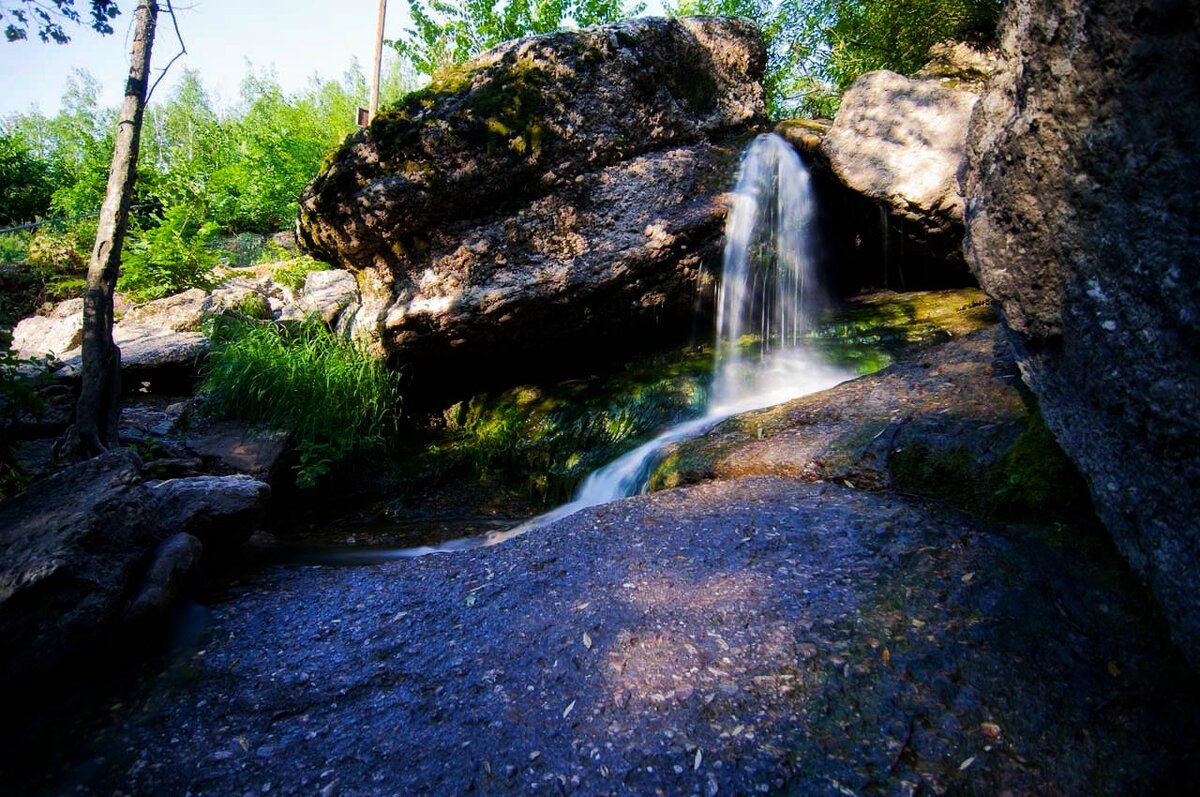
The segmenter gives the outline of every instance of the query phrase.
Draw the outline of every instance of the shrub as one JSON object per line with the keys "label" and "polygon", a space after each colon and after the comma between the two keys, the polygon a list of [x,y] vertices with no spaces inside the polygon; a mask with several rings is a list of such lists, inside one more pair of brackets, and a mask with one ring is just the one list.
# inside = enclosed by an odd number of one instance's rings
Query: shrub
{"label": "shrub", "polygon": [[16,232],[0,235],[0,263],[7,264],[27,262],[31,236],[28,232]]}
{"label": "shrub", "polygon": [[297,292],[303,289],[308,274],[317,271],[321,271],[330,269],[329,265],[307,256],[301,256],[272,271],[272,277],[275,282]]}
{"label": "shrub", "polygon": [[307,488],[336,463],[355,453],[386,447],[395,436],[400,404],[397,374],[353,342],[337,336],[315,318],[291,326],[274,323],[258,323],[248,319],[226,316],[212,320],[209,330],[212,345],[201,382],[207,408],[218,416],[259,422],[296,433],[301,456],[296,484]]}
{"label": "shrub", "polygon": [[122,273],[117,287],[137,302],[148,301],[195,287],[209,289],[215,284],[213,269],[220,263],[213,247],[219,228],[212,222],[200,224],[186,207],[178,206],[165,211],[157,226],[147,231],[133,234],[127,243],[122,262]]}

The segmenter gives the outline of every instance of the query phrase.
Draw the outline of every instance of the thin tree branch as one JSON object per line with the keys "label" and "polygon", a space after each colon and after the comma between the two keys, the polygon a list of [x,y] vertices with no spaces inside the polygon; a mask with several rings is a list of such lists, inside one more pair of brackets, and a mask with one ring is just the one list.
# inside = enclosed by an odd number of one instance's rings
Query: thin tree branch
{"label": "thin tree branch", "polygon": [[159,83],[165,76],[172,65],[180,58],[187,53],[186,47],[183,41],[171,0],[167,0],[167,11],[171,18],[175,32],[181,48],[180,52],[173,56],[162,69],[147,93],[146,102],[148,103],[155,89]]}

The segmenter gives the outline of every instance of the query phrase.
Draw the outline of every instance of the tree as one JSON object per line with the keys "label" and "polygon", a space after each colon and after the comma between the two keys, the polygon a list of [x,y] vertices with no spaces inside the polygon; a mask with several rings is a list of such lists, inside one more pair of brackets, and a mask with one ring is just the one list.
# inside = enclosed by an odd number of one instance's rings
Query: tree
{"label": "tree", "polygon": [[[80,12],[75,8],[74,0],[6,0],[0,3],[0,21],[4,21],[6,40],[10,42],[27,39],[31,19],[42,42],[68,43],[70,39],[61,25],[63,20],[81,24]],[[116,4],[111,0],[87,0],[87,10],[90,15],[90,26],[99,33],[106,35],[113,32],[110,21],[120,14]]]}
{"label": "tree", "polygon": [[764,80],[769,114],[775,119],[794,115],[831,116],[836,112],[842,93],[863,73],[884,68],[911,75],[925,63],[930,46],[949,39],[982,41],[993,35],[1003,0],[681,0],[668,8],[669,13],[741,16],[756,20],[762,27],[768,50],[768,65]]}
{"label": "tree", "polygon": [[561,29],[570,24],[589,25],[611,22],[639,14],[646,7],[642,2],[627,8],[623,0],[509,0],[504,3],[495,3],[490,0],[427,0],[408,0],[412,25],[400,39],[387,42],[421,74],[429,75],[454,64],[461,63],[502,42]]}
{"label": "tree", "polygon": [[113,299],[136,176],[140,136],[148,88],[151,54],[159,8],[155,0],[138,0],[135,17],[130,69],[120,116],[107,188],[99,218],[95,245],[89,262],[83,312],[82,386],[76,412],[76,422],[65,438],[67,452],[93,457],[118,444],[117,432],[120,384],[120,352],[113,339]]}

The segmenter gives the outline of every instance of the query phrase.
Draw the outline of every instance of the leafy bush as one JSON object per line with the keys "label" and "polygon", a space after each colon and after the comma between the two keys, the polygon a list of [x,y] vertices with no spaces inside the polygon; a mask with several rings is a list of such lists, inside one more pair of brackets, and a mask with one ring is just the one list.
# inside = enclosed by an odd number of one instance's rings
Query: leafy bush
{"label": "leafy bush", "polygon": [[0,263],[6,264],[27,262],[29,247],[32,235],[27,232],[17,232],[0,235]]}
{"label": "leafy bush", "polygon": [[27,253],[27,262],[54,271],[70,271],[81,272],[86,269],[89,253],[86,249],[81,251],[79,245],[78,238],[74,230],[57,230],[47,226],[39,229],[32,237],[29,243]]}
{"label": "leafy bush", "polygon": [[9,446],[9,427],[22,414],[40,416],[45,409],[37,395],[35,384],[19,372],[22,365],[31,364],[37,361],[21,359],[11,347],[13,337],[10,328],[0,327],[0,499],[5,498],[24,487],[27,479],[17,466]]}
{"label": "leafy bush", "polygon": [[219,262],[213,247],[218,231],[217,225],[211,222],[200,224],[186,207],[169,208],[155,228],[131,235],[123,254],[122,271],[117,287],[138,302],[148,301],[195,287],[210,289],[216,283],[212,272]]}
{"label": "leafy bush", "polygon": [[272,277],[275,282],[289,288],[294,291],[299,291],[303,288],[308,274],[317,271],[327,270],[332,268],[327,264],[307,256],[301,256],[272,271]]}
{"label": "leafy bush", "polygon": [[309,487],[333,466],[352,454],[387,446],[395,435],[400,405],[398,375],[355,343],[336,336],[316,318],[292,326],[219,316],[210,325],[212,346],[204,370],[202,385],[206,406],[217,416],[259,422],[296,433],[302,458],[297,472],[297,485]]}

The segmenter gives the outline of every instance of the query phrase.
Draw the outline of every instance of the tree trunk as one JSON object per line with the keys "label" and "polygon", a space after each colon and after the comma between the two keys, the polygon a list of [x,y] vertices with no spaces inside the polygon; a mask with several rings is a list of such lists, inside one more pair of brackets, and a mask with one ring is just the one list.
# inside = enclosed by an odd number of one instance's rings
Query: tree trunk
{"label": "tree trunk", "polygon": [[76,411],[76,424],[68,434],[67,447],[79,456],[91,457],[119,445],[117,427],[120,409],[120,352],[113,339],[113,300],[135,182],[141,130],[150,72],[151,53],[159,8],[154,0],[139,0],[136,12],[131,61],[105,196],[99,217],[96,241],[89,263],[83,309],[82,388]]}

